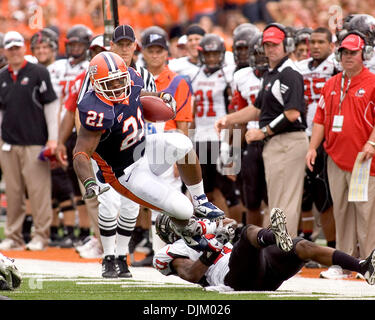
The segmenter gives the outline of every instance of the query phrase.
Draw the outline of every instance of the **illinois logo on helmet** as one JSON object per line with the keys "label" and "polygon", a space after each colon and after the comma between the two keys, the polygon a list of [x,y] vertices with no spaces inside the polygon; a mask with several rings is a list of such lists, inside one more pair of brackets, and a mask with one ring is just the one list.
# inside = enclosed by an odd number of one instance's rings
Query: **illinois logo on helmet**
{"label": "illinois logo on helmet", "polygon": [[89,66],[89,76],[94,89],[97,94],[112,102],[122,102],[130,96],[131,92],[131,81],[129,72],[123,59],[118,55],[112,52],[101,52],[92,59]]}

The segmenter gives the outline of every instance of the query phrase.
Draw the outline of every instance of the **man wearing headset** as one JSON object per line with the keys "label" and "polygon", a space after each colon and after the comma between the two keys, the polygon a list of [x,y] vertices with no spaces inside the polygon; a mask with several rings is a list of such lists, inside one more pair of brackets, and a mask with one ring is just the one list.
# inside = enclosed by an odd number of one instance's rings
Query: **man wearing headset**
{"label": "man wearing headset", "polygon": [[253,141],[266,140],[262,155],[264,161],[269,207],[283,207],[288,220],[287,227],[292,237],[296,237],[299,219],[302,197],[305,166],[304,160],[308,147],[308,140],[305,131],[306,127],[303,77],[297,70],[292,60],[288,58],[288,54],[294,51],[294,43],[283,25],[274,23],[266,26],[261,39],[260,48],[263,48],[269,63],[269,69],[264,73],[260,91],[254,104],[239,111],[225,116],[216,122],[216,128],[220,130],[234,123],[245,123],[259,118],[259,129],[254,128],[247,131],[245,137],[248,144]]}
{"label": "man wearing headset", "polygon": [[[343,71],[328,80],[322,90],[315,116],[310,144],[306,159],[307,167],[312,171],[316,157],[316,149],[324,138],[324,147],[328,155],[327,167],[329,183],[333,201],[333,210],[336,227],[336,248],[350,255],[357,257],[366,257],[375,243],[375,164],[373,160],[369,169],[370,175],[368,183],[368,200],[360,202],[348,202],[348,196],[350,183],[355,160],[361,151],[360,161],[371,160],[375,153],[375,108],[375,91],[374,87],[375,77],[364,65],[364,61],[371,59],[373,48],[366,43],[366,38],[363,34],[354,31],[349,33],[343,38],[337,51],[337,58],[341,62]],[[337,269],[337,278],[343,278],[348,277],[343,270]]]}

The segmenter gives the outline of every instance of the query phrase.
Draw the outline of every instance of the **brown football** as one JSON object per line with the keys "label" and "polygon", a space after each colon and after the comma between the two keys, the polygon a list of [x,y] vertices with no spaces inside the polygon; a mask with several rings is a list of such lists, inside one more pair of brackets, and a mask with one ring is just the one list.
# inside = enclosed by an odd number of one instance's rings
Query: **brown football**
{"label": "brown football", "polygon": [[154,122],[164,122],[174,118],[175,116],[173,111],[161,98],[154,96],[140,96],[140,100],[143,107],[144,114],[144,118],[149,121]]}

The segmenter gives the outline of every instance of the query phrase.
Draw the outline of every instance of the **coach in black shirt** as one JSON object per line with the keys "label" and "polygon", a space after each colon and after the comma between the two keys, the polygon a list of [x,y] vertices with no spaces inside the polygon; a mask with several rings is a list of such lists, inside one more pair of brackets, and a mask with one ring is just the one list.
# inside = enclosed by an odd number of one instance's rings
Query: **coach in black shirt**
{"label": "coach in black shirt", "polygon": [[5,231],[6,239],[0,243],[0,250],[6,250],[19,249],[23,247],[22,226],[25,214],[25,190],[26,190],[31,208],[35,230],[31,240],[25,247],[30,250],[42,250],[46,246],[49,236],[49,230],[52,217],[51,192],[51,180],[49,162],[37,159],[45,145],[53,154],[57,143],[59,104],[51,83],[48,71],[44,66],[27,62],[24,57],[25,53],[24,39],[18,32],[10,31],[4,37],[4,44],[5,54],[9,65],[0,70],[0,108],[3,114],[3,119],[1,127],[0,160],[6,185],[7,209],[7,219]]}
{"label": "coach in black shirt", "polygon": [[305,116],[304,85],[302,75],[296,71],[293,61],[287,57],[294,49],[293,40],[282,25],[274,23],[267,26],[263,32],[261,47],[264,51],[269,63],[269,69],[263,76],[261,89],[254,104],[235,113],[226,116],[215,123],[218,130],[236,123],[246,123],[247,121],[259,119],[260,129],[249,129],[245,136],[247,143],[260,140],[266,140],[263,152],[269,208],[278,207],[282,208],[287,216],[288,230],[292,237],[296,237],[301,207],[305,166],[304,161],[304,156],[308,147],[308,140],[305,133],[306,125]]}

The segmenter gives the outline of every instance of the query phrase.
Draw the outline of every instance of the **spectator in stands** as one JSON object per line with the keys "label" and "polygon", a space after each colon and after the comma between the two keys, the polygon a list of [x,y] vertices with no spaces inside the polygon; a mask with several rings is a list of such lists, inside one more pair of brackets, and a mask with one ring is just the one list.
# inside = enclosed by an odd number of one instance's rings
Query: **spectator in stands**
{"label": "spectator in stands", "polygon": [[50,227],[52,216],[51,193],[51,173],[48,162],[41,162],[38,158],[44,146],[54,154],[57,142],[59,102],[53,89],[48,71],[43,65],[26,62],[25,57],[26,50],[23,36],[15,31],[10,31],[4,35],[5,55],[9,64],[9,68],[3,68],[0,73],[0,81],[2,85],[0,91],[0,106],[4,116],[1,129],[2,142],[1,142],[0,159],[6,185],[6,193],[8,205],[5,232],[6,238],[0,245],[1,250],[21,249],[24,245],[21,230],[24,217],[25,189],[27,190],[32,212],[35,230],[31,240],[25,247],[30,250],[43,250],[48,243]]}

